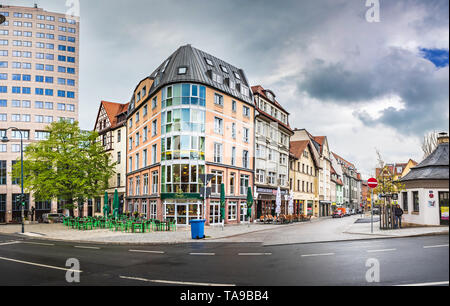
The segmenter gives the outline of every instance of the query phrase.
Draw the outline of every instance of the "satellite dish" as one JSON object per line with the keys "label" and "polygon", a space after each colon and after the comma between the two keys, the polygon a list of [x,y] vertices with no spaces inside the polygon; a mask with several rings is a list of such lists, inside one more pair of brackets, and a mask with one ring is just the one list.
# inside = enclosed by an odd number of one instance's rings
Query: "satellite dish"
{"label": "satellite dish", "polygon": [[0,15],[0,24],[3,24],[6,20],[5,16],[4,15]]}

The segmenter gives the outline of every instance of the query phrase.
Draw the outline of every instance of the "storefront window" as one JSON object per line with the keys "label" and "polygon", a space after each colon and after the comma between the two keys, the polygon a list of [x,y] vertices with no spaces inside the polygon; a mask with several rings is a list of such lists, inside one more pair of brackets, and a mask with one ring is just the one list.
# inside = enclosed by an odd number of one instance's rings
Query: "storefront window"
{"label": "storefront window", "polygon": [[230,201],[228,204],[228,220],[231,221],[237,220],[237,202],[234,201]]}
{"label": "storefront window", "polygon": [[308,216],[312,216],[313,214],[313,201],[308,201],[307,204],[307,214]]}
{"label": "storefront window", "polygon": [[220,202],[218,201],[211,201],[210,208],[209,219],[209,223],[212,224],[216,224],[220,223]]}
{"label": "storefront window", "polygon": [[[199,201],[177,200],[169,200],[164,202],[165,211],[164,220],[175,220],[177,225],[189,225],[190,220],[198,219],[202,217],[202,206],[203,204]],[[156,217],[156,201],[155,206],[154,214]]]}

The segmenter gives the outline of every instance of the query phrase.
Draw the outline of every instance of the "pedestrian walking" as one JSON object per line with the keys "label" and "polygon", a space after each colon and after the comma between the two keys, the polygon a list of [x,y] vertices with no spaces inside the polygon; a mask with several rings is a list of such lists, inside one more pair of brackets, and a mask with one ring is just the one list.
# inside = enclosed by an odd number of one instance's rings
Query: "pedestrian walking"
{"label": "pedestrian walking", "polygon": [[401,222],[403,213],[404,213],[400,206],[400,205],[397,204],[394,211],[395,215],[394,217],[395,221],[395,228],[397,228],[397,227],[401,228]]}

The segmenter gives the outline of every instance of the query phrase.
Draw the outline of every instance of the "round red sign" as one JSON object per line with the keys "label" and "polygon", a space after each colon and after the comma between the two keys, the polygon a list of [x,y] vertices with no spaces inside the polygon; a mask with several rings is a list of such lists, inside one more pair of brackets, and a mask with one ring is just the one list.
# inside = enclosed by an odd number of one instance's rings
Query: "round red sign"
{"label": "round red sign", "polygon": [[376,179],[375,178],[371,178],[369,179],[368,180],[368,186],[371,188],[376,188],[378,185],[378,183]]}

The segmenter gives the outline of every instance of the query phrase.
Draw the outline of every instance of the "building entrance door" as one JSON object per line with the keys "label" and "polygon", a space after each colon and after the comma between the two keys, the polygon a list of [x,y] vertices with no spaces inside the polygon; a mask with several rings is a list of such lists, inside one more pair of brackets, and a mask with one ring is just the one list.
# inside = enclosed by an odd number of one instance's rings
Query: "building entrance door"
{"label": "building entrance door", "polygon": [[449,225],[449,192],[439,192],[439,206],[440,220],[440,224],[443,225]]}

